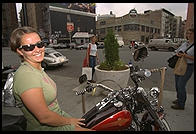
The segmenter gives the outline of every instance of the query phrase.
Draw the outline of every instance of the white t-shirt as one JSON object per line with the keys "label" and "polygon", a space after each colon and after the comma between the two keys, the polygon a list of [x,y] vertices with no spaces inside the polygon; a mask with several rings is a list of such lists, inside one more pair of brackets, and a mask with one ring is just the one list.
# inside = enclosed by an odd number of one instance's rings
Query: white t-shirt
{"label": "white t-shirt", "polygon": [[[183,52],[192,44],[190,44],[186,42],[182,44],[176,51],[176,52],[183,51]],[[191,56],[194,56],[194,44],[186,53]],[[191,64],[195,62],[194,61],[187,58],[186,59],[187,63]]]}
{"label": "white t-shirt", "polygon": [[[89,43],[90,46],[91,44],[90,55],[92,56],[96,56],[97,49],[97,45],[95,44]],[[88,45],[88,47],[89,47],[89,46]]]}

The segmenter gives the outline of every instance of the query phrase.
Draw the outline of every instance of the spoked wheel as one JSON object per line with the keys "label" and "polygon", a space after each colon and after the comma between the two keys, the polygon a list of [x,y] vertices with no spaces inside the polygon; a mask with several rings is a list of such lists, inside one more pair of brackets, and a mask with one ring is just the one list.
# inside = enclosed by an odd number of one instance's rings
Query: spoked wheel
{"label": "spoked wheel", "polygon": [[[161,121],[163,124],[164,131],[171,131],[171,129],[167,121],[163,118],[162,120],[161,118]],[[154,131],[160,131],[161,129],[159,127],[155,127]]]}
{"label": "spoked wheel", "polygon": [[167,121],[163,118],[164,119],[159,120],[162,122],[163,126],[162,130],[158,125],[154,124],[151,124],[151,130],[149,131],[171,131],[171,129]]}

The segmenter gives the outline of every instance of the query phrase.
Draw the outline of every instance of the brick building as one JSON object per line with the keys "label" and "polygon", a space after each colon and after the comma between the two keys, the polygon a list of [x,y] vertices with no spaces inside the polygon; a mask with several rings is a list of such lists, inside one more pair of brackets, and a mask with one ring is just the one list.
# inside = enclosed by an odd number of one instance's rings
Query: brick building
{"label": "brick building", "polygon": [[[186,29],[185,27],[186,31],[187,31],[189,28],[194,28],[194,3],[188,3],[187,17],[186,22],[186,27],[185,25]],[[186,35],[186,32],[185,33],[184,35]]]}
{"label": "brick building", "polygon": [[[166,10],[167,9],[162,9],[153,11],[149,10],[143,12],[145,13],[141,14],[137,14],[137,12],[135,9],[131,9],[129,13],[121,17],[116,17],[114,16],[111,11],[109,16],[102,17],[104,16],[98,16],[98,18],[96,22],[96,31],[98,35],[99,40],[103,41],[108,29],[113,29],[114,33],[119,35],[123,37],[123,41],[127,44],[134,40],[136,41],[140,41],[146,43],[148,43],[149,39],[156,38],[172,38],[176,37],[177,20],[172,13]],[[134,10],[135,14],[134,16],[133,12]]]}

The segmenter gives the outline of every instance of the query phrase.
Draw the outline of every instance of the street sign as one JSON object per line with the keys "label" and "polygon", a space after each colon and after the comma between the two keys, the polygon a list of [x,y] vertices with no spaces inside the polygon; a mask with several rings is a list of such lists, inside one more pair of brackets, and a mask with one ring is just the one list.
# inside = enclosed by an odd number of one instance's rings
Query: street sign
{"label": "street sign", "polygon": [[67,22],[67,31],[70,32],[74,31],[74,23],[71,22]]}

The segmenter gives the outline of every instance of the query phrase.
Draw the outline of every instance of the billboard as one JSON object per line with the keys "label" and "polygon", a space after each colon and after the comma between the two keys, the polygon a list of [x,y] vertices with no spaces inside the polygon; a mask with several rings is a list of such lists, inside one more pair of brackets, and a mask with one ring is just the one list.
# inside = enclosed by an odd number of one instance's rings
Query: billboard
{"label": "billboard", "polygon": [[96,4],[94,3],[50,3],[51,6],[54,6],[64,8],[75,10],[80,11],[86,12],[95,13]]}
{"label": "billboard", "polygon": [[73,32],[74,30],[74,24],[71,22],[67,22],[67,31],[69,32]]}

